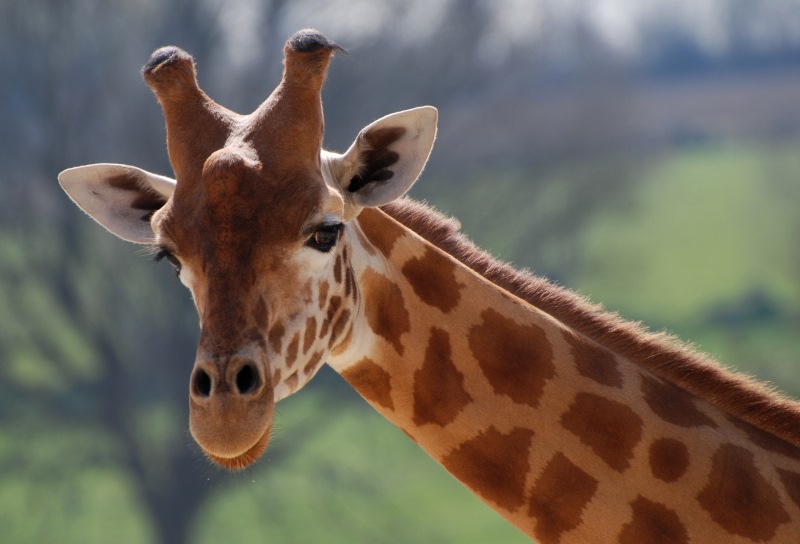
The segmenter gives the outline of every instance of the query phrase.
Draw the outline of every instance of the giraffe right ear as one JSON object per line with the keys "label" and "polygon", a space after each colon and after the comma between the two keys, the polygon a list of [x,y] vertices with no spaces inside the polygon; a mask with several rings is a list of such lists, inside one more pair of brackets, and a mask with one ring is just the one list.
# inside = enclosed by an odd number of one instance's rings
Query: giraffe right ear
{"label": "giraffe right ear", "polygon": [[358,207],[369,207],[380,206],[392,201],[406,193],[416,181],[428,159],[436,136],[438,113],[435,107],[425,106],[388,115],[370,124],[361,131],[352,145],[344,154],[331,156],[331,172],[345,195]]}
{"label": "giraffe right ear", "polygon": [[95,164],[71,168],[59,173],[58,180],[62,188],[81,209],[112,233],[125,240],[136,243],[150,243],[155,239],[150,222],[152,215],[165,204],[174,191],[176,183],[173,179],[151,173],[135,167],[117,164]]}

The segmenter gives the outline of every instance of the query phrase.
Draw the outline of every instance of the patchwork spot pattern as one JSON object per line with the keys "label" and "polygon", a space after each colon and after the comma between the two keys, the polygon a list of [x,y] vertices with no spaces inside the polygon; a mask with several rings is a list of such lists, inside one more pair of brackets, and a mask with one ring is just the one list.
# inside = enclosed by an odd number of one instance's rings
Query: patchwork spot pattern
{"label": "patchwork spot pattern", "polygon": [[338,339],[340,338],[345,327],[349,323],[351,312],[348,310],[343,310],[339,315],[333,325],[333,326],[328,344],[329,348],[334,346]]}
{"label": "patchwork spot pattern", "polygon": [[578,371],[582,375],[604,385],[618,388],[623,385],[622,376],[615,359],[612,353],[582,336],[572,333],[565,333],[564,336],[569,346]]}
{"label": "patchwork spot pattern", "polygon": [[441,329],[432,328],[422,367],[414,373],[414,399],[413,420],[416,425],[435,424],[443,427],[453,421],[467,404],[473,400],[464,388],[464,378],[453,362],[449,335]]}
{"label": "patchwork spot pattern", "polygon": [[670,383],[654,378],[642,376],[642,392],[646,401],[655,415],[672,424],[687,428],[703,426],[717,427],[716,423],[695,406],[693,397],[686,391]]}
{"label": "patchwork spot pattern", "polygon": [[459,303],[463,286],[456,281],[454,264],[450,261],[430,248],[426,248],[424,255],[420,258],[412,258],[403,265],[402,272],[412,287],[416,295],[425,303],[447,313],[454,309]]}
{"label": "patchwork spot pattern", "polygon": [[528,458],[534,432],[528,429],[516,428],[506,435],[493,427],[489,427],[453,450],[442,459],[442,465],[452,474],[472,489],[485,500],[491,502],[508,511],[514,511],[525,503],[525,479],[530,468]]}
{"label": "patchwork spot pattern", "polygon": [[562,534],[579,526],[581,522],[584,509],[594,496],[598,488],[598,480],[580,468],[561,453],[557,453],[534,483],[529,504],[529,515],[537,520],[534,532],[538,540],[543,544],[559,542]]}
{"label": "patchwork spot pattern", "polygon": [[342,372],[342,376],[368,401],[390,410],[394,410],[394,405],[391,395],[391,376],[385,370],[372,360],[368,358],[363,358],[352,366]]}
{"label": "patchwork spot pattern", "polygon": [[690,459],[687,446],[681,441],[669,438],[657,439],[652,443],[649,449],[649,461],[652,473],[657,478],[668,483],[675,482],[684,475],[689,466]]}
{"label": "patchwork spot pattern", "polygon": [[410,317],[405,305],[403,295],[399,287],[380,274],[368,268],[362,275],[362,282],[369,291],[371,298],[370,304],[365,305],[364,311],[368,324],[374,333],[383,338],[392,345],[398,354],[402,355],[404,350],[401,340],[403,334],[410,331]]}
{"label": "patchwork spot pattern", "polygon": [[718,448],[712,458],[712,468],[708,482],[697,498],[700,504],[717,524],[730,534],[741,536],[756,541],[766,541],[772,538],[780,525],[787,523],[790,519],[781,502],[777,492],[766,480],[754,464],[754,455],[744,448],[731,444],[725,444]]}
{"label": "patchwork spot pattern", "polygon": [[613,469],[622,472],[630,466],[634,449],[641,439],[643,423],[642,419],[630,408],[624,404],[592,393],[583,392],[577,394],[573,403],[561,419],[562,426],[576,436]]}
{"label": "patchwork spot pattern", "polygon": [[553,378],[555,374],[552,350],[543,330],[533,325],[521,325],[490,308],[481,313],[482,322],[471,329],[468,336],[469,345],[484,375],[497,394],[507,395],[515,402],[533,407],[537,407],[547,381]]}
{"label": "patchwork spot pattern", "polygon": [[640,496],[631,503],[633,518],[631,522],[624,526],[619,537],[619,544],[685,544],[689,542],[689,536],[686,528],[675,511],[668,508],[664,505]]}
{"label": "patchwork spot pattern", "polygon": [[779,469],[779,474],[787,493],[793,502],[800,508],[800,473],[795,472],[788,470]]}

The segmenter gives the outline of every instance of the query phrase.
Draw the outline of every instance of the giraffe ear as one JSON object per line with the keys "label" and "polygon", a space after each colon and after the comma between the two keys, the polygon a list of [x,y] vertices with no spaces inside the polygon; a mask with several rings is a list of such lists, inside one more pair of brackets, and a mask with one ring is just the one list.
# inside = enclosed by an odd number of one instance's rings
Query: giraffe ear
{"label": "giraffe ear", "polygon": [[63,171],[58,175],[59,184],[74,202],[85,212],[112,233],[125,240],[136,243],[150,243],[155,239],[150,222],[152,215],[165,204],[174,191],[175,183],[173,179],[151,173],[135,167],[116,164],[94,164],[71,168]]}
{"label": "giraffe ear", "polygon": [[361,131],[355,141],[344,155],[333,157],[332,172],[339,186],[355,205],[365,207],[379,206],[392,201],[406,193],[418,178],[429,157],[437,131],[438,112],[434,107],[424,106],[388,115],[370,124]]}

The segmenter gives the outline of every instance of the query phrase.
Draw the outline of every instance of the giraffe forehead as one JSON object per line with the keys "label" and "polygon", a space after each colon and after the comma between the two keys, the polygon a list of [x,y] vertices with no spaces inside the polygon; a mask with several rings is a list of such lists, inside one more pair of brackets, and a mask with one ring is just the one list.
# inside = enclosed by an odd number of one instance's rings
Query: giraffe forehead
{"label": "giraffe forehead", "polygon": [[331,221],[332,214],[325,211],[325,199],[330,195],[321,179],[311,174],[291,173],[282,180],[252,163],[217,161],[206,170],[207,178],[174,196],[164,217],[159,217],[159,231],[164,245],[177,256],[192,276],[191,289],[201,315],[202,326],[211,344],[234,350],[240,343],[251,341],[240,332],[255,327],[264,332],[272,324],[300,311],[304,298],[298,287],[322,270],[321,265],[325,257],[304,245],[314,225]]}
{"label": "giraffe forehead", "polygon": [[316,173],[300,171],[293,172],[269,171],[258,163],[244,167],[239,163],[229,170],[217,162],[198,183],[179,183],[174,196],[153,221],[154,230],[172,241],[181,256],[190,257],[196,254],[205,261],[220,259],[222,254],[241,252],[251,255],[290,245],[299,247],[298,243],[314,224],[329,221],[337,204],[335,197]]}

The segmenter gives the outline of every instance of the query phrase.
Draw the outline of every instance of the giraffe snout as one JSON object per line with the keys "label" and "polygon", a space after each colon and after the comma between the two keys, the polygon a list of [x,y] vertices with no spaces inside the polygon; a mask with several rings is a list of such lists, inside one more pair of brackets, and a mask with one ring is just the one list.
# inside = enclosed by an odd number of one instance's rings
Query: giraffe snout
{"label": "giraffe snout", "polygon": [[190,379],[190,429],[194,438],[211,460],[228,468],[243,468],[256,460],[264,450],[269,440],[274,408],[273,390],[263,366],[247,355],[238,354],[227,357],[198,357]]}

